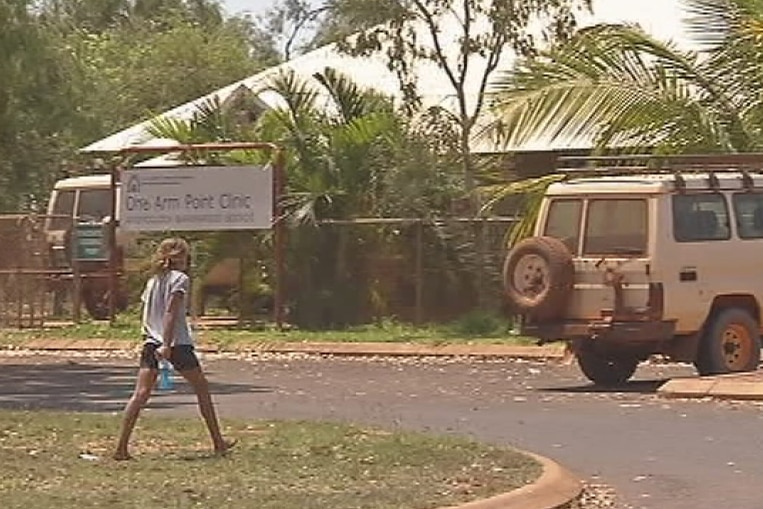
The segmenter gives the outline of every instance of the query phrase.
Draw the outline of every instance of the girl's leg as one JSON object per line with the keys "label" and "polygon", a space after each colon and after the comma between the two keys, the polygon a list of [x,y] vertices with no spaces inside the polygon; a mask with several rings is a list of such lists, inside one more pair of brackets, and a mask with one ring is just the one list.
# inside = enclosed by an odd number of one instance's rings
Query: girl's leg
{"label": "girl's leg", "polygon": [[117,460],[122,460],[129,459],[128,446],[129,440],[141,410],[148,401],[151,395],[152,388],[156,380],[158,371],[150,368],[141,367],[139,370],[134,391],[124,410],[122,426],[119,441],[113,457]]}
{"label": "girl's leg", "polygon": [[201,414],[206,424],[212,440],[215,452],[222,454],[226,452],[236,442],[228,442],[223,439],[212,400],[207,380],[203,372],[200,367],[194,367],[189,369],[185,369],[180,372],[185,379],[190,383],[197,397],[198,406]]}

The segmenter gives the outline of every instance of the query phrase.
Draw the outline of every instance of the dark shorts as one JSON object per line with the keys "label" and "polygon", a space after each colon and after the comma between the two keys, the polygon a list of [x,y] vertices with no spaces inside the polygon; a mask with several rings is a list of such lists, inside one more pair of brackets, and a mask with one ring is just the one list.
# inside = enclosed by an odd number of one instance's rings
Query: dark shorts
{"label": "dark shorts", "polygon": [[[193,345],[177,345],[171,348],[171,354],[169,359],[175,370],[182,371],[198,368],[200,365],[197,357],[195,353]],[[155,353],[159,345],[147,341],[142,348],[140,359],[140,368],[158,369],[158,362]]]}

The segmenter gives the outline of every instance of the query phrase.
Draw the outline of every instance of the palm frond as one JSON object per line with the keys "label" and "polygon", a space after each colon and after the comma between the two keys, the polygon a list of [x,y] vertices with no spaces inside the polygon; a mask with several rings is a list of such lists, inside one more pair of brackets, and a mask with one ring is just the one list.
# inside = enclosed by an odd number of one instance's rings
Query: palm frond
{"label": "palm frond", "polygon": [[196,141],[196,135],[190,122],[179,119],[168,117],[160,117],[153,118],[147,128],[148,133],[157,138],[163,138],[175,140],[182,144],[190,144]]}
{"label": "palm frond", "polygon": [[299,79],[293,71],[288,72],[282,72],[272,78],[267,86],[267,90],[278,93],[283,98],[287,105],[287,109],[292,117],[293,121],[298,121],[304,117],[307,112],[315,111],[316,107],[317,92],[313,89],[307,81]]}
{"label": "palm frond", "polygon": [[[694,53],[679,51],[670,44],[659,42],[635,27],[622,25],[601,25],[581,31],[569,44],[556,48],[539,58],[523,62],[515,71],[504,76],[491,91],[493,112],[498,119],[485,134],[508,145],[520,145],[532,139],[554,139],[561,138],[584,139],[601,146],[620,138],[620,142],[658,145],[668,137],[687,133],[692,138],[702,133],[704,146],[715,146],[725,137],[718,132],[726,125],[740,122],[734,115],[733,105],[707,74]],[[704,114],[687,117],[701,120],[670,133],[664,130],[688,109],[693,112],[704,108]],[[634,136],[633,125],[652,125],[654,130],[642,129]],[[715,111],[718,118],[709,117]]]}
{"label": "palm frond", "polygon": [[744,0],[683,0],[684,8],[687,14],[683,22],[689,35],[704,49],[708,51],[716,50],[733,37],[733,33],[738,26],[738,20],[745,10],[746,4],[751,3]]}
{"label": "palm frond", "polygon": [[551,184],[563,180],[566,176],[558,174],[551,174],[540,177],[527,179],[508,183],[485,186],[479,189],[483,197],[483,205],[481,213],[488,213],[498,204],[510,196],[522,196],[523,200],[520,216],[509,232],[508,243],[510,247],[520,240],[532,234],[538,215],[542,199],[547,189]]}
{"label": "palm frond", "polygon": [[351,79],[331,68],[327,68],[321,73],[314,73],[313,78],[321,84],[331,96],[339,111],[341,122],[345,123],[366,114],[368,105],[366,99],[366,95]]}

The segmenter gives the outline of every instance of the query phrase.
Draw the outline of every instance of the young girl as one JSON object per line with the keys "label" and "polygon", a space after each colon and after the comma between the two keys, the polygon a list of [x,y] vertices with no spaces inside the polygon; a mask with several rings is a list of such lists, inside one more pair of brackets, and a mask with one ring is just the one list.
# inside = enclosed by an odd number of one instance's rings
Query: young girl
{"label": "young girl", "polygon": [[196,394],[199,408],[209,431],[215,452],[223,455],[235,442],[223,440],[206,379],[195,353],[192,333],[186,318],[186,302],[189,292],[189,277],[182,271],[186,269],[189,251],[187,242],[179,237],[162,240],[155,255],[154,265],[155,273],[147,282],[143,295],[142,327],[145,340],[141,354],[139,369],[134,393],[125,408],[120,438],[114,456],[116,460],[130,459],[128,448],[129,439],[142,407],[148,402],[158,373],[158,362],[163,359],[170,361],[174,367],[191,385]]}

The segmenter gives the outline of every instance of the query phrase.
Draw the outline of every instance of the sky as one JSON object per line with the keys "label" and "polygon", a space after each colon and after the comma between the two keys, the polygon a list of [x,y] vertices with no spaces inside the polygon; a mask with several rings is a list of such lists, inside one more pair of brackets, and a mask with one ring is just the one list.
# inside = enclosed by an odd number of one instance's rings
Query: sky
{"label": "sky", "polygon": [[[680,32],[680,23],[676,23],[678,13],[682,11],[679,0],[643,0],[639,2],[623,0],[593,0],[596,11],[602,6],[605,10],[616,10],[626,8],[625,10],[631,10],[638,4],[642,4],[641,9],[655,9],[659,11],[667,9],[671,14],[663,19],[652,19],[650,24],[655,26],[643,27],[653,34],[669,38],[677,32]],[[248,13],[254,16],[265,13],[268,9],[276,4],[278,0],[220,0],[221,4],[230,15]],[[312,4],[319,4],[319,0],[312,0]],[[625,14],[626,19],[634,14]]]}
{"label": "sky", "polygon": [[232,15],[235,14],[241,14],[247,12],[253,15],[262,14],[276,3],[276,0],[221,0],[221,3],[228,13]]}

